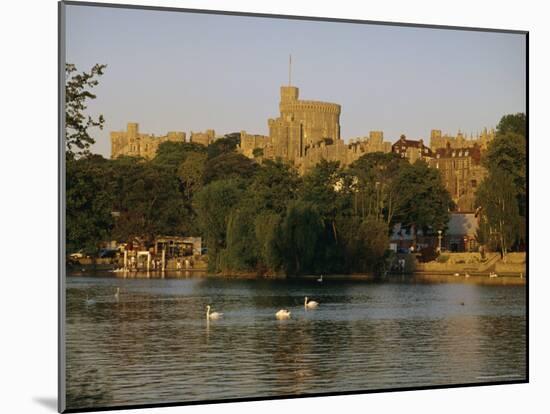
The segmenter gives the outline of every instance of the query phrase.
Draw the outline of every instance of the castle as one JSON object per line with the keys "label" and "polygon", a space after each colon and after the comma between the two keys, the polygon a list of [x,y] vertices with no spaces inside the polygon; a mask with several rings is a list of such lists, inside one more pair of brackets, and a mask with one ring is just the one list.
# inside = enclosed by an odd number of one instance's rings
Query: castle
{"label": "castle", "polygon": [[[244,131],[240,131],[240,143],[237,149],[241,154],[260,162],[266,159],[281,159],[295,166],[302,175],[324,159],[328,161],[339,161],[341,166],[347,166],[365,154],[374,152],[395,153],[413,163],[420,159],[426,162],[432,167],[439,170],[445,185],[456,205],[457,211],[473,211],[476,188],[488,173],[481,164],[481,154],[495,137],[495,131],[484,129],[482,133],[468,139],[459,131],[456,136],[442,135],[441,130],[430,130],[430,146],[426,146],[422,139],[410,140],[403,135],[393,144],[384,140],[383,131],[370,131],[368,136],[351,139],[346,144],[340,134],[340,122],[341,106],[334,103],[299,99],[299,88],[290,85],[280,87],[279,117],[267,121],[269,135],[253,135]],[[165,141],[186,142],[186,134],[182,132],[169,132],[164,136],[157,137],[139,132],[137,123],[128,123],[126,131],[111,132],[112,159],[122,155],[142,157],[148,159],[153,158],[159,145]],[[211,144],[218,138],[212,128],[202,132],[191,132],[189,141],[207,146]]]}
{"label": "castle", "polygon": [[351,141],[347,145],[340,137],[340,120],[341,106],[334,103],[299,99],[299,88],[292,86],[282,86],[280,90],[279,117],[268,120],[269,136],[255,135],[249,134],[245,131],[241,131],[241,139],[239,150],[242,154],[250,158],[275,159],[280,158],[292,164],[302,173],[314,166],[322,159],[329,161],[339,161],[341,165],[348,165],[366,153],[378,151],[387,152],[391,151],[391,143],[383,141],[383,133],[379,131],[371,131],[368,138],[361,138]]}
{"label": "castle", "polygon": [[143,134],[139,132],[139,127],[138,123],[127,123],[127,131],[114,131],[110,133],[111,147],[111,158],[116,158],[121,155],[125,156],[142,157],[148,159],[154,158],[159,145],[164,142],[170,141],[179,142],[185,142],[187,135],[183,132],[169,132],[164,136],[157,137],[153,134]]}

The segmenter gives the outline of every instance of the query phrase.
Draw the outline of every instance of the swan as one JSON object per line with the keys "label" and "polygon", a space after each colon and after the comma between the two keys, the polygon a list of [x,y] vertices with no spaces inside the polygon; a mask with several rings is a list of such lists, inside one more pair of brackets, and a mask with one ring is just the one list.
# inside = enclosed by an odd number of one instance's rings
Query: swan
{"label": "swan", "polygon": [[468,278],[470,277],[469,273],[465,273],[465,277]]}
{"label": "swan", "polygon": [[88,294],[86,294],[86,298],[85,302],[86,306],[93,305],[97,302],[93,299],[89,298]]}
{"label": "swan", "polygon": [[114,295],[114,296],[117,300],[119,299],[120,289],[121,288],[117,287],[116,291]]}
{"label": "swan", "polygon": [[282,309],[277,312],[276,313],[275,315],[277,319],[283,319],[290,318],[290,316],[291,312],[285,309]]}
{"label": "swan", "polygon": [[323,275],[319,275],[321,276],[317,279],[317,282],[323,282]]}
{"label": "swan", "polygon": [[306,309],[312,309],[316,308],[319,304],[318,302],[314,301],[309,301],[308,303],[308,297],[305,297],[305,300],[304,305]]}
{"label": "swan", "polygon": [[489,276],[490,278],[494,278],[499,277],[497,276],[499,275],[494,272],[490,272]]}
{"label": "swan", "polygon": [[216,320],[221,318],[223,314],[224,313],[214,312],[210,313],[210,309],[211,309],[210,305],[207,305],[207,309],[206,316],[207,320]]}
{"label": "swan", "polygon": [[456,277],[460,276],[459,273],[454,273],[455,278]]}

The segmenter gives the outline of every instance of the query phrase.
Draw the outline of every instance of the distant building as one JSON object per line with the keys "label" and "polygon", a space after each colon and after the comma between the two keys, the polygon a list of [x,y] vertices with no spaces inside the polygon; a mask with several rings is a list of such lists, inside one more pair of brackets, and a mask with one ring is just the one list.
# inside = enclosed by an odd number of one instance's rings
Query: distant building
{"label": "distant building", "polygon": [[487,171],[481,164],[481,149],[477,144],[472,147],[460,148],[454,148],[448,143],[446,148],[441,148],[436,150],[434,156],[429,162],[430,166],[440,171],[445,187],[449,192],[456,206],[456,211],[463,212],[471,212],[475,210],[475,193],[479,185],[487,175]]}
{"label": "distant building", "polygon": [[127,131],[115,131],[110,133],[111,145],[111,158],[115,159],[120,156],[128,156],[141,157],[151,159],[155,157],[158,147],[161,143],[169,141],[178,142],[185,142],[186,136],[185,132],[169,132],[164,136],[157,137],[154,135],[140,133],[138,123],[127,123]]}
{"label": "distant building", "polygon": [[454,252],[477,251],[478,245],[476,238],[476,235],[478,227],[478,221],[474,213],[467,213],[455,212],[451,214],[443,242],[444,249]]}
{"label": "distant building", "polygon": [[418,140],[412,140],[406,139],[405,135],[401,135],[400,139],[395,143],[391,146],[391,151],[399,155],[403,158],[405,158],[411,163],[413,163],[420,159],[429,162],[433,155],[431,149],[425,145],[422,139]]}
{"label": "distant building", "polygon": [[302,174],[314,166],[323,159],[330,161],[338,161],[343,166],[347,165],[366,153],[378,151],[389,152],[391,143],[383,141],[383,134],[379,131],[372,131],[367,139],[363,138],[347,144],[340,137],[340,120],[341,106],[334,103],[299,99],[299,88],[292,86],[282,86],[280,92],[281,96],[279,106],[280,114],[278,118],[268,120],[269,136],[251,135],[242,130],[239,151],[248,157],[255,159],[259,153],[265,159],[281,159],[295,166]]}
{"label": "distant building", "polygon": [[442,135],[442,130],[432,129],[430,135],[430,146],[433,151],[440,149],[444,149],[449,146],[456,149],[461,148],[469,148],[477,146],[483,151],[487,149],[489,144],[495,137],[495,129],[488,130],[485,127],[481,134],[479,134],[475,137],[471,135],[469,139],[460,131],[458,132],[456,136]]}
{"label": "distant building", "polygon": [[193,143],[201,144],[205,146],[207,146],[214,142],[216,138],[214,129],[209,129],[204,132],[191,132],[190,137],[190,142]]}

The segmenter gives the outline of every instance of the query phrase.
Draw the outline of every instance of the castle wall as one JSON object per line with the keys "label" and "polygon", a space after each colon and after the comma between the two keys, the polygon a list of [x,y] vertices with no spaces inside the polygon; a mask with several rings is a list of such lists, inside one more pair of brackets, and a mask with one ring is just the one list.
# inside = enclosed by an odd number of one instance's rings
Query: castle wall
{"label": "castle wall", "polygon": [[126,131],[115,131],[110,133],[111,143],[111,158],[115,159],[120,156],[128,156],[141,157],[151,159],[155,157],[158,147],[161,143],[169,141],[178,142],[185,142],[186,136],[185,132],[169,132],[164,136],[157,137],[154,135],[139,133],[139,125],[136,123],[128,123]]}
{"label": "castle wall", "polygon": [[191,132],[190,137],[190,142],[200,144],[206,146],[207,146],[213,142],[214,142],[215,138],[215,132],[213,129],[209,129],[204,132]]}

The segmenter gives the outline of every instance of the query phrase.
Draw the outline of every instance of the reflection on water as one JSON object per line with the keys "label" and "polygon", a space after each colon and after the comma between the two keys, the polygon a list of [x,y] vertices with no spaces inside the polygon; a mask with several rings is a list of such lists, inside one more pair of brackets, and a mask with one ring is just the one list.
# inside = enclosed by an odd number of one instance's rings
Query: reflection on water
{"label": "reflection on water", "polygon": [[[525,379],[526,363],[525,288],[516,286],[478,286],[470,284],[438,284],[341,282],[238,280],[208,278],[164,279],[121,279],[105,277],[69,277],[67,285],[67,407],[77,408],[301,394]],[[224,314],[223,319],[206,322],[206,304]],[[281,308],[289,309],[293,314],[289,320],[277,320],[274,313]],[[321,303],[318,309],[305,311],[304,296]]]}

